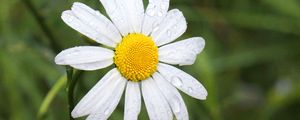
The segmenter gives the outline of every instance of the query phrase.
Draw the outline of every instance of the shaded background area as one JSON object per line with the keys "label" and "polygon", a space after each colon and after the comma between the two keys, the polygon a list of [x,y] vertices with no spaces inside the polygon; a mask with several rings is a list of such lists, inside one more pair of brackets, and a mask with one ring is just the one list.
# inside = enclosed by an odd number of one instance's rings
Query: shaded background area
{"label": "shaded background area", "polygon": [[[206,47],[203,53],[199,55],[195,64],[191,66],[180,67],[203,83],[209,94],[206,101],[200,101],[183,94],[191,120],[269,120],[293,120],[300,119],[300,11],[300,0],[171,0],[171,9],[176,8],[182,10],[188,22],[187,32],[179,40],[195,36],[203,36],[206,40]],[[74,0],[0,0],[0,7],[0,120],[32,120],[37,118],[37,114],[44,98],[57,81],[65,74],[65,68],[54,64],[54,56],[62,50],[73,46],[95,44],[66,25],[60,18],[61,12],[70,8]],[[43,118],[47,120],[61,120],[68,119],[67,96],[64,86],[53,99]],[[91,72],[84,72],[80,74],[78,86],[75,92],[76,103],[110,68]],[[123,119],[124,97],[110,119],[117,120]],[[98,0],[76,0],[84,3],[104,13],[103,7]],[[144,120],[148,119],[144,104],[139,119]]]}

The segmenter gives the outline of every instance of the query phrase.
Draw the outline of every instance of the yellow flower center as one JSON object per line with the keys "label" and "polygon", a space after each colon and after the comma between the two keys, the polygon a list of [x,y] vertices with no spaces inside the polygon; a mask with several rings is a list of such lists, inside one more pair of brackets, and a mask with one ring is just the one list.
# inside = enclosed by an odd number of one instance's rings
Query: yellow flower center
{"label": "yellow flower center", "polygon": [[148,37],[142,34],[128,34],[130,35],[125,36],[115,49],[115,53],[114,62],[122,75],[129,80],[137,82],[143,80],[144,80],[149,77],[156,71],[158,62],[158,49],[151,37]]}

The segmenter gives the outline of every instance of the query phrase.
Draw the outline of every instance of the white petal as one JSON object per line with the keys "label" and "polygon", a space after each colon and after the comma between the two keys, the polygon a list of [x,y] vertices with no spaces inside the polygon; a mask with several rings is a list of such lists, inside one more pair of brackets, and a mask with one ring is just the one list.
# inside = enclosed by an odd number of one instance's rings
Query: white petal
{"label": "white petal", "polygon": [[145,13],[143,25],[142,29],[142,33],[146,35],[148,35],[153,31],[157,30],[160,23],[163,19],[167,13],[169,6],[169,0],[149,0],[149,4],[148,5]]}
{"label": "white petal", "polygon": [[156,84],[152,78],[148,78],[147,80],[142,81],[142,92],[144,100],[149,117],[152,120],[172,120],[173,118],[172,113],[170,107],[159,89]]}
{"label": "white petal", "polygon": [[114,81],[109,85],[103,91],[105,92],[101,98],[103,100],[98,100],[98,103],[94,106],[96,109],[97,110],[93,111],[92,112],[87,118],[87,120],[97,120],[101,119],[106,120],[112,113],[116,108],[121,98],[127,82],[126,78],[120,77],[121,78]]}
{"label": "white petal", "polygon": [[134,82],[129,81],[127,84],[127,86],[125,96],[125,101],[124,116],[124,120],[137,120],[141,109],[141,96],[139,84],[140,83]]}
{"label": "white petal", "polygon": [[172,110],[176,117],[176,120],[188,120],[189,118],[186,106],[180,94],[175,87],[174,87],[167,81],[158,73],[157,72],[153,74],[153,78],[156,83],[160,89],[171,107]]}
{"label": "white petal", "polygon": [[187,23],[182,13],[182,12],[177,9],[174,9],[169,11],[164,19],[159,26],[157,30],[152,32],[151,36],[152,36],[157,46],[160,46],[173,41],[179,37],[185,32],[187,27]]}
{"label": "white petal", "polygon": [[197,80],[193,77],[177,68],[166,64],[159,63],[158,66],[158,70],[164,78],[176,87],[187,94],[195,98],[202,100],[206,99],[207,93],[207,92],[203,85]]}
{"label": "white petal", "polygon": [[69,25],[69,26],[83,34],[88,37],[100,43],[111,47],[115,47],[116,45],[116,41],[120,41],[121,37],[117,30],[111,22],[98,11],[96,11],[81,3],[76,2],[72,7],[72,11],[68,10],[63,12],[61,17],[65,23]]}
{"label": "white petal", "polygon": [[191,38],[177,42],[166,45],[159,48],[159,59],[162,63],[163,62],[171,64],[186,65],[190,65],[194,63],[198,54],[202,51],[205,45],[205,42],[203,38],[199,37],[193,37],[195,38]]}
{"label": "white petal", "polygon": [[74,68],[81,70],[91,71],[100,69],[105,68],[111,65],[112,63],[113,65],[113,61],[110,59],[106,59],[108,60],[104,60],[100,62],[85,63],[79,64],[73,64],[69,65],[72,66]]}
{"label": "white petal", "polygon": [[125,87],[127,81],[123,78],[116,68],[115,68],[110,71],[92,88],[80,101],[75,107],[72,112],[72,117],[76,118],[90,114],[90,118],[94,118],[99,117],[100,114],[102,118],[107,119],[111,114],[116,107],[121,97]]}
{"label": "white petal", "polygon": [[75,68],[83,70],[94,70],[104,68],[112,64],[113,62],[114,51],[104,48],[91,46],[81,46],[79,47],[75,47],[67,49],[59,53],[55,58],[55,63],[61,65],[69,65]]}
{"label": "white petal", "polygon": [[126,35],[129,33],[137,32],[138,34],[141,30],[141,28],[144,15],[144,10],[143,1],[141,0],[100,0],[100,1],[103,5],[107,13],[116,26],[124,37]]}
{"label": "white petal", "polygon": [[[113,88],[111,88],[104,90],[108,93],[105,93],[105,96],[102,98],[100,99],[104,99],[107,98],[106,101],[98,101],[97,105],[94,107],[98,108],[90,114],[89,115],[86,120],[107,120],[112,113],[116,108],[120,100],[124,90],[127,80],[123,78],[122,78],[117,82],[116,82]],[[115,85],[118,84],[120,85]],[[106,96],[108,97],[105,97]]]}
{"label": "white petal", "polygon": [[98,33],[96,34],[101,34],[101,38],[101,39],[96,39],[96,41],[102,42],[100,40],[106,38],[117,43],[121,41],[121,36],[118,30],[112,23],[112,22],[98,11],[96,11],[82,3],[76,2],[75,2],[72,7],[72,11],[82,22],[87,24],[88,25]]}

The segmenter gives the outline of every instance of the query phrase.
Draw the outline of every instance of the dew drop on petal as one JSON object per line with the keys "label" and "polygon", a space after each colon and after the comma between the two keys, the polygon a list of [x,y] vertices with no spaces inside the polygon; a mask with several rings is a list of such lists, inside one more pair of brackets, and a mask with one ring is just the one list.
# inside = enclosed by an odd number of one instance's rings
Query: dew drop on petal
{"label": "dew drop on petal", "polygon": [[171,31],[169,29],[167,32],[168,37],[169,36],[171,36]]}
{"label": "dew drop on petal", "polygon": [[193,92],[193,88],[189,87],[188,88],[188,92],[192,93]]}
{"label": "dew drop on petal", "polygon": [[178,28],[176,24],[174,27],[175,30]]}
{"label": "dew drop on petal", "polygon": [[174,113],[179,113],[181,110],[180,103],[176,101],[179,101],[177,97],[175,98],[173,98],[177,100],[173,100],[172,105],[173,103],[173,109]]}
{"label": "dew drop on petal", "polygon": [[171,82],[174,86],[179,87],[183,85],[181,84],[183,84],[181,79],[179,77],[175,76],[173,76]]}

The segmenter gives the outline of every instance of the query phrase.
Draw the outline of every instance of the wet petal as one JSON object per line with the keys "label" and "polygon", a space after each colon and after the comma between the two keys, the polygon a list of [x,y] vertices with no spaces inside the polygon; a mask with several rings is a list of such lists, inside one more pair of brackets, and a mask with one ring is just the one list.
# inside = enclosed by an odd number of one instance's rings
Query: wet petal
{"label": "wet petal", "polygon": [[201,100],[205,100],[207,96],[207,92],[203,85],[200,82],[190,75],[184,72],[177,68],[166,64],[160,63],[158,65],[158,70],[161,75],[168,81],[176,87],[185,93],[193,97]]}
{"label": "wet petal", "polygon": [[99,43],[112,47],[115,47],[118,42],[121,41],[121,36],[118,31],[116,27],[113,25],[111,21],[104,16],[98,11],[96,11],[82,3],[76,2],[72,5],[72,10],[68,10],[63,12],[61,17],[65,23],[69,25],[69,26],[83,34]]}
{"label": "wet petal", "polygon": [[100,0],[100,1],[103,5],[107,13],[115,25],[119,30],[123,36],[125,36],[129,33],[139,33],[141,30],[142,23],[144,15],[144,11],[143,2],[142,0]]}
{"label": "wet petal", "polygon": [[61,65],[69,65],[75,68],[82,70],[94,70],[103,68],[107,67],[113,63],[113,59],[114,53],[113,51],[105,48],[90,46],[81,46],[79,47],[75,47],[67,49],[59,53],[55,58],[55,63]]}
{"label": "wet petal", "polygon": [[173,118],[172,113],[170,107],[161,92],[152,78],[148,78],[147,80],[142,81],[142,92],[144,100],[147,110],[149,117],[152,120],[172,120]]}
{"label": "wet petal", "polygon": [[84,116],[89,114],[89,118],[98,118],[101,114],[101,118],[107,119],[109,117],[116,107],[121,97],[125,87],[127,80],[124,79],[121,75],[116,68],[115,68],[110,71],[92,88],[80,101],[75,107],[72,112],[72,117],[76,118],[79,117]]}
{"label": "wet petal", "polygon": [[171,107],[172,110],[175,115],[176,119],[179,120],[188,120],[189,118],[187,109],[185,104],[180,94],[176,88],[174,87],[167,81],[158,73],[154,73],[153,76],[153,78],[156,83],[160,89]]}
{"label": "wet petal", "polygon": [[157,46],[160,46],[173,41],[179,37],[185,32],[187,27],[187,23],[182,13],[182,12],[177,9],[174,9],[169,11],[164,19],[160,24],[156,31],[153,31],[151,35],[153,38]]}
{"label": "wet petal", "polygon": [[149,3],[146,10],[143,23],[142,32],[143,34],[148,35],[153,31],[157,30],[159,25],[163,19],[166,15],[169,7],[169,0],[149,0]]}
{"label": "wet petal", "polygon": [[177,42],[166,45],[159,48],[159,59],[162,63],[163,62],[176,65],[190,65],[194,63],[196,59],[198,54],[202,51],[205,45],[205,42],[203,38],[199,37],[193,37],[195,38],[191,38]]}

